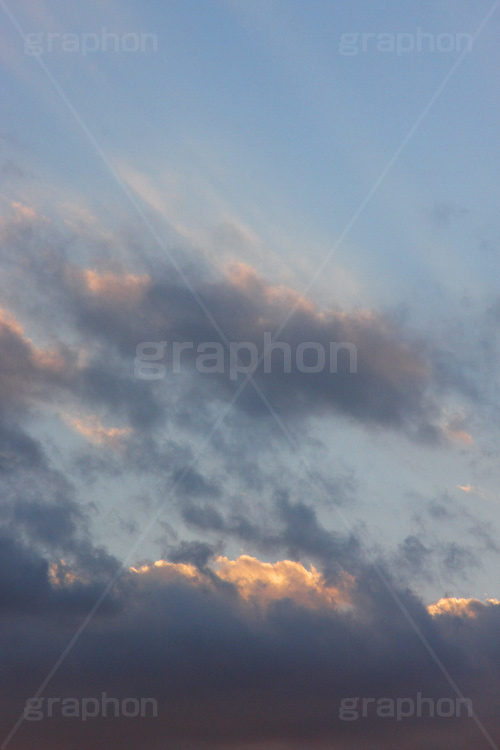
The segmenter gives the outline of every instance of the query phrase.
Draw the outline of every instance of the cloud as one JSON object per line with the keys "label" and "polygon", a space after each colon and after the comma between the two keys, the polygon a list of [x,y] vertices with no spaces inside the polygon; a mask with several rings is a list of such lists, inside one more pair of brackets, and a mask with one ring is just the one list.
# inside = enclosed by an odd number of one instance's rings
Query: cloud
{"label": "cloud", "polygon": [[[48,721],[24,724],[15,740],[18,747],[85,748],[98,741],[107,748],[253,748],[352,747],[459,748],[465,723],[408,722],[403,728],[366,719],[353,730],[338,718],[339,701],[348,697],[411,697],[420,692],[437,698],[454,694],[361,551],[357,530],[329,529],[326,519],[331,506],[347,502],[350,487],[325,464],[318,476],[326,490],[320,504],[307,473],[299,477],[295,455],[280,454],[284,441],[270,434],[268,413],[250,385],[245,389],[222,435],[216,433],[202,458],[186,469],[199,450],[220,407],[227,404],[238,384],[227,373],[199,373],[196,349],[204,342],[222,343],[190,292],[162,260],[145,260],[146,248],[137,240],[136,260],[126,263],[99,256],[106,239],[96,228],[95,256],[89,247],[93,223],[80,235],[73,207],[63,228],[21,202],[1,226],[9,277],[22,285],[7,284],[0,322],[0,480],[2,489],[0,560],[7,571],[0,584],[2,655],[0,716],[4,725],[12,725],[120,565],[118,560],[93,541],[108,499],[105,480],[112,479],[121,532],[134,533],[139,525],[139,489],[162,503],[169,515],[160,525],[162,561],[140,560],[120,578],[47,689],[47,695],[108,695],[158,698],[160,716],[145,723]],[[350,372],[349,351],[339,352],[338,372],[283,372],[281,351],[275,351],[270,374],[259,368],[254,377],[278,412],[296,429],[308,430],[312,417],[347,428],[349,423],[436,444],[472,445],[462,412],[443,410],[440,398],[460,388],[458,360],[439,359],[425,338],[419,338],[388,311],[321,309],[289,287],[264,281],[249,264],[224,269],[210,267],[193,254],[183,261],[183,271],[198,296],[230,340],[253,342],[260,351],[265,333],[275,331],[295,304],[296,314],[279,337],[294,350],[303,342],[350,342],[357,350],[357,372]],[[419,504],[419,532],[408,534],[393,557],[382,553],[380,564],[404,606],[461,687],[494,726],[499,714],[490,697],[497,680],[499,604],[438,602],[429,608],[407,587],[412,575],[431,577],[433,566],[462,581],[479,560],[477,551],[452,538],[437,539],[439,525],[455,528],[460,514],[485,549],[493,549],[487,530],[471,515],[443,499]],[[171,371],[171,348],[166,350],[165,381],[143,381],[133,374],[137,345],[146,341],[191,342],[180,374]],[[30,419],[41,414],[62,415],[85,440],[64,444],[69,432],[60,421],[36,437]],[[92,481],[98,483],[96,506],[90,503]],[[435,536],[425,533],[433,522]]]}
{"label": "cloud", "polygon": [[[92,264],[77,263],[74,248],[78,241],[88,246],[92,226],[86,228],[86,235],[66,234],[63,227],[16,208],[3,225],[6,250],[14,266],[22,264],[21,284],[29,278],[32,298],[40,297],[37,310],[48,328],[64,317],[73,345],[59,343],[58,352],[68,370],[68,350],[78,341],[80,369],[71,386],[74,396],[117,410],[120,393],[131,427],[148,426],[165,416],[169,396],[159,382],[139,382],[133,371],[138,346],[146,342],[166,342],[164,363],[169,386],[177,390],[176,411],[187,417],[196,399],[205,408],[231,399],[238,382],[230,377],[228,352],[224,352],[223,372],[199,372],[200,347],[210,342],[224,350],[218,328],[233,342],[248,342],[261,353],[265,335],[277,331],[294,305],[295,313],[278,338],[292,353],[291,372],[284,371],[284,356],[278,345],[271,354],[269,373],[261,362],[253,377],[277,412],[287,419],[307,423],[312,417],[332,418],[337,415],[367,427],[383,427],[429,443],[473,444],[471,436],[456,413],[442,426],[437,396],[459,389],[473,397],[473,389],[455,355],[405,328],[396,315],[378,310],[340,310],[333,301],[329,309],[321,309],[286,285],[268,283],[250,265],[241,263],[219,270],[185,248],[179,262],[185,280],[179,279],[164,260],[147,258],[146,248],[134,250],[135,262],[113,261],[97,229],[95,241],[101,257]],[[235,407],[243,417],[269,419],[268,410],[250,384],[239,397]],[[298,347],[310,344],[312,348],[303,352],[305,367],[313,366],[317,355],[313,349],[319,347],[326,353],[325,367],[317,372],[307,372],[297,366]],[[181,356],[181,373],[173,372],[173,342],[188,342]],[[41,308],[45,288],[53,289],[51,307]],[[333,361],[328,361],[331,343],[334,347]],[[200,304],[213,318],[208,319]]]}
{"label": "cloud", "polygon": [[313,565],[309,571],[300,563],[287,560],[271,563],[264,563],[253,557],[247,555],[243,555],[233,562],[226,557],[217,558],[216,575],[223,580],[234,583],[242,599],[266,602],[289,598],[303,606],[325,605],[345,607],[349,605],[349,587],[353,580],[352,576],[344,575],[339,586],[329,586],[317,569]]}
{"label": "cloud", "polygon": [[465,618],[476,618],[484,607],[498,606],[500,601],[493,599],[488,599],[486,604],[476,599],[472,599],[449,597],[445,597],[427,607],[428,612],[434,617],[445,616],[449,616]]}
{"label": "cloud", "polygon": [[74,285],[77,292],[83,290],[91,296],[95,296],[105,303],[108,299],[113,305],[118,304],[137,303],[144,295],[150,283],[150,279],[146,274],[139,276],[129,273],[120,274],[109,271],[99,272],[89,269],[80,270],[74,267],[68,267],[66,272],[68,276],[67,282],[70,286]]}
{"label": "cloud", "polygon": [[132,432],[131,428],[122,428],[114,427],[105,429],[97,415],[89,415],[82,417],[73,417],[65,414],[64,418],[76,431],[84,436],[91,441],[99,445],[105,444],[109,446],[115,446],[119,445],[120,440],[129,436]]}
{"label": "cloud", "polygon": [[24,402],[28,403],[34,399],[43,400],[50,399],[52,387],[63,387],[75,366],[74,356],[67,347],[44,349],[35,345],[31,339],[25,335],[23,327],[10,311],[1,308],[0,313],[0,395],[4,410]]}
{"label": "cloud", "polygon": [[[295,365],[290,372],[283,372],[282,353],[274,352],[270,373],[264,373],[261,365],[254,377],[277,409],[296,418],[333,410],[367,424],[376,423],[422,435],[431,435],[431,403],[425,394],[429,373],[424,359],[389,319],[372,313],[351,314],[315,311],[311,302],[301,302],[294,316],[293,325],[285,329],[281,338],[295,352],[303,342],[315,342],[329,352],[331,343],[348,342],[357,351],[357,372],[351,372],[352,363],[348,357],[338,354],[338,372],[321,371],[313,374],[299,371]],[[167,366],[171,366],[172,342],[190,342],[183,356],[183,369],[194,378],[193,382],[211,399],[228,398],[234,389],[226,366],[223,373],[196,375],[198,346],[211,342],[221,346],[218,335],[191,295],[181,284],[156,280],[148,286],[141,287],[143,296],[139,299],[133,296],[127,302],[133,309],[117,308],[112,295],[87,297],[83,283],[77,288],[72,287],[75,322],[78,327],[106,342],[131,360],[139,344],[146,341],[167,341]],[[196,291],[230,341],[238,342],[250,341],[262,352],[265,333],[275,331],[298,296],[293,290],[267,285],[252,272],[239,270],[237,277],[196,283]],[[238,405],[248,413],[268,414],[251,387],[246,389]]]}
{"label": "cloud", "polygon": [[[191,563],[160,561],[132,569],[122,581],[112,609],[102,612],[86,631],[46,690],[46,696],[73,697],[101,696],[102,692],[122,700],[127,696],[152,697],[158,701],[158,717],[134,720],[97,718],[84,723],[55,716],[38,723],[26,720],[16,736],[16,746],[23,750],[37,742],[58,750],[70,744],[77,749],[87,747],[90,737],[109,748],[158,747],[191,747],[202,741],[209,748],[266,748],[275,743],[284,748],[357,748],[362,742],[376,748],[418,748],[424,740],[428,748],[459,748],[464,734],[479,747],[487,747],[471,718],[438,719],[423,714],[418,720],[381,719],[372,713],[354,723],[340,719],[341,701],[353,697],[378,699],[384,697],[416,699],[417,693],[436,701],[455,697],[452,689],[369,566],[356,577],[341,577],[337,586],[329,584],[317,569],[287,559],[270,564],[245,555],[233,560],[222,555],[205,572]],[[2,725],[10,726],[24,706],[29,688],[19,665],[29,657],[33,691],[67,640],[65,623],[77,621],[75,602],[82,599],[91,585],[64,564],[53,570],[6,548],[18,577],[13,589],[25,597],[3,626],[2,686],[6,696],[1,705]],[[499,674],[490,661],[499,651],[500,604],[444,600],[427,608],[411,594],[399,589],[399,597],[493,735],[499,714],[498,703],[490,698]],[[36,631],[36,648],[16,636],[16,629],[28,606],[33,613],[26,636]],[[467,628],[453,626],[457,619],[467,622]]]}
{"label": "cloud", "polygon": [[214,557],[216,552],[215,547],[203,542],[196,541],[188,542],[185,541],[176,546],[170,546],[168,554],[169,560],[173,563],[191,563],[199,569],[206,569],[209,560]]}

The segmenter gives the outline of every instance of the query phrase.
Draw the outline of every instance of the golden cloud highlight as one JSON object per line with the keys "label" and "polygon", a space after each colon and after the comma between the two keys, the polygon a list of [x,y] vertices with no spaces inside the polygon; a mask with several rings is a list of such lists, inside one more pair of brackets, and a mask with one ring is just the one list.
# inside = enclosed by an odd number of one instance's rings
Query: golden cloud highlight
{"label": "golden cloud highlight", "polygon": [[69,286],[78,292],[82,292],[103,301],[119,302],[123,304],[140,302],[151,282],[150,277],[146,274],[138,276],[132,273],[118,273],[110,271],[99,272],[95,270],[78,268],[74,266],[67,266],[65,272],[66,280]]}
{"label": "golden cloud highlight", "polygon": [[500,604],[500,601],[493,599],[487,599],[486,603],[476,599],[459,598],[451,597],[444,597],[435,603],[428,606],[427,610],[432,617],[445,616],[476,618],[478,613],[486,607]]}
{"label": "golden cloud highlight", "polygon": [[122,301],[127,300],[137,301],[142,297],[145,290],[150,283],[150,279],[147,275],[139,276],[128,273],[119,275],[111,272],[105,272],[101,274],[95,271],[85,269],[82,273],[82,278],[87,290],[96,296],[103,297],[117,301]]}
{"label": "golden cloud highlight", "polygon": [[312,302],[293,289],[284,285],[268,285],[259,275],[255,268],[243,262],[237,263],[232,263],[225,273],[227,279],[235,288],[252,296],[257,296],[261,297],[264,304],[273,305],[280,305],[287,308],[291,308],[297,305],[299,309],[313,315],[316,309]]}
{"label": "golden cloud highlight", "polygon": [[107,446],[116,447],[121,439],[129,436],[134,431],[130,428],[105,428],[102,424],[97,415],[90,415],[83,417],[76,417],[64,414],[63,417],[67,423],[71,425],[77,432],[85,437],[90,441],[98,445],[106,444]]}
{"label": "golden cloud highlight", "polygon": [[164,580],[170,581],[175,579],[181,577],[200,583],[205,579],[197,568],[193,564],[177,563],[173,563],[163,560],[159,560],[151,564],[146,564],[136,567],[130,567],[130,571],[139,575],[148,575],[160,577]]}
{"label": "golden cloud highlight", "polygon": [[257,599],[261,604],[281,599],[289,598],[302,605],[313,607],[326,604],[337,607],[346,607],[350,605],[349,591],[354,583],[353,577],[344,573],[338,586],[328,586],[321,573],[313,566],[308,570],[299,562],[285,560],[274,563],[267,563],[247,555],[242,555],[236,560],[230,560],[226,557],[218,557],[216,572],[218,577],[235,585],[243,599]]}
{"label": "golden cloud highlight", "polygon": [[0,335],[11,334],[18,338],[27,349],[27,355],[32,364],[37,370],[55,373],[62,373],[67,366],[67,363],[63,356],[55,349],[43,349],[36,346],[30,338],[26,336],[24,328],[18,320],[8,310],[0,308]]}
{"label": "golden cloud highlight", "polygon": [[[245,554],[234,560],[221,556],[216,559],[213,572],[220,580],[233,584],[243,600],[267,606],[271,602],[288,598],[304,607],[315,608],[326,606],[344,609],[351,607],[350,592],[354,585],[354,578],[345,573],[341,576],[340,583],[334,586],[326,583],[321,573],[312,565],[309,570],[299,562],[284,560],[273,563],[264,562]],[[192,565],[159,560],[154,563],[130,568],[131,573],[141,575],[159,577],[168,581],[183,578],[195,584],[205,583],[211,586],[211,579]]]}
{"label": "golden cloud highlight", "polygon": [[90,579],[83,577],[73,569],[62,559],[57,562],[49,564],[48,574],[49,580],[53,587],[59,587],[70,586],[77,582],[88,584]]}

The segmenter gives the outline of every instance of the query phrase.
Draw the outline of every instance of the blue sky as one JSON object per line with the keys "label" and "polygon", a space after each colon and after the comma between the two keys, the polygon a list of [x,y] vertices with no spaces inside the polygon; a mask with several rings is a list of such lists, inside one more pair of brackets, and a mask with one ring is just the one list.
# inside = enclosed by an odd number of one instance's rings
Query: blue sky
{"label": "blue sky", "polygon": [[[121,32],[155,29],[159,44],[156,53],[73,53],[54,50],[42,57],[112,162],[135,169],[158,185],[164,180],[181,180],[181,201],[193,224],[204,211],[198,202],[219,202],[219,210],[228,210],[264,238],[266,254],[277,253],[300,273],[309,259],[311,270],[330,248],[455,62],[455,53],[381,53],[372,47],[353,56],[340,55],[340,40],[343,33],[414,33],[473,33],[489,10],[487,2],[457,9],[452,3],[422,14],[408,6],[386,3],[383,13],[337,4],[317,4],[312,12],[301,3],[184,3],[154,5],[139,13],[133,4],[110,5],[104,15],[99,5],[76,11],[56,2],[38,19],[19,13],[19,21],[27,32],[62,33],[117,29]],[[494,20],[492,18],[447,86],[332,261],[327,278],[333,284],[336,263],[368,286],[377,303],[406,301],[415,279],[422,285],[441,284],[449,294],[460,295],[471,286],[485,289],[495,269],[494,259],[472,262],[471,245],[495,241],[490,215],[497,204],[495,162],[491,156],[497,142],[496,123]],[[99,199],[120,200],[119,191],[34,58],[23,54],[14,29],[6,28],[12,75],[5,76],[6,126],[31,147],[44,170],[58,183]],[[463,239],[432,235],[432,212],[442,203],[467,212],[460,233]],[[459,254],[460,263],[450,270],[449,253]],[[215,222],[213,205],[204,208]],[[205,196],[190,197],[204,188]]]}
{"label": "blue sky", "polygon": [[[214,585],[214,634],[255,620],[247,602],[286,629],[300,615],[268,610],[268,597],[316,612],[319,600],[341,620],[345,601],[376,631],[390,605],[366,582],[381,571],[406,613],[418,604],[418,625],[468,658],[477,645],[452,640],[447,617],[478,623],[472,639],[496,622],[498,602],[499,504],[497,447],[499,439],[499,199],[498,8],[489,2],[302,2],[298,0],[125,2],[21,0],[16,5],[0,3],[1,176],[0,454],[6,470],[2,528],[12,564],[19,558],[19,595],[37,628],[64,627],[40,614],[26,555],[47,575],[37,584],[70,618],[91,609],[92,597],[124,565],[108,596],[119,607],[124,592],[148,611],[159,597],[167,613],[180,585],[187,610],[204,617],[199,592]],[[280,333],[286,343],[351,341],[358,351],[359,371],[350,373],[344,360],[337,375],[256,372],[254,384],[201,373],[194,355],[187,354],[182,375],[172,373],[168,354],[165,380],[139,380],[133,370],[140,342],[192,342],[249,341],[261,348],[263,331],[277,331],[293,307],[294,313]],[[246,726],[227,737],[208,721],[198,729],[207,749],[238,741],[244,749],[293,748],[295,740],[279,722],[257,739]],[[351,690],[396,689],[367,657],[360,686],[349,682]],[[317,730],[317,747],[350,747],[342,733]],[[440,737],[427,727],[405,741],[436,747]],[[90,639],[78,657],[93,664],[101,646]],[[181,722],[172,729],[172,743],[195,741]],[[35,736],[20,730],[11,747],[27,748]],[[142,34],[150,35],[142,52],[122,48]],[[119,50],[101,48],[103,33],[117,34]],[[497,715],[481,692],[477,702],[489,722]],[[315,623],[303,636],[323,649]],[[217,598],[225,585],[242,605]],[[124,744],[121,728],[101,742]],[[117,617],[126,643],[127,607]],[[41,683],[50,658],[33,667]],[[331,701],[342,695],[341,683],[329,686]],[[218,651],[209,643],[206,657],[217,665]],[[57,690],[69,690],[66,671]],[[188,691],[201,689],[195,674]],[[148,747],[158,741],[153,724]],[[410,649],[411,631],[401,639]]]}

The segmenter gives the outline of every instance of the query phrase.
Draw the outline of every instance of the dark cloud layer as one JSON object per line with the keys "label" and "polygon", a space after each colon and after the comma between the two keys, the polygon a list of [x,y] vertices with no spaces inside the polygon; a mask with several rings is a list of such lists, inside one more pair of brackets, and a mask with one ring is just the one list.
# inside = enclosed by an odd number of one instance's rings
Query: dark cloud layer
{"label": "dark cloud layer", "polygon": [[[69,719],[56,716],[24,721],[11,747],[22,749],[49,743],[52,748],[100,746],[115,747],[179,748],[191,746],[261,748],[328,747],[356,748],[363,742],[374,748],[417,748],[424,738],[428,748],[488,747],[472,718],[428,717],[382,718],[373,713],[349,722],[339,714],[343,698],[416,698],[418,693],[435,700],[457,697],[373,570],[365,566],[349,590],[350,609],[325,603],[310,608],[286,596],[266,604],[260,597],[245,599],[233,584],[206,572],[194,581],[176,569],[153,569],[141,574],[126,574],[114,598],[115,607],[102,610],[88,627],[45,692],[45,697],[74,698],[97,696],[156,698],[159,716],[146,718]],[[60,586],[49,583],[44,562],[2,538],[2,555],[8,556],[16,577],[11,587],[23,592],[23,602],[13,599],[6,583],[2,585],[2,641],[5,645],[2,660],[2,725],[9,728],[34,692],[80,620],[78,604],[96,594],[90,584],[70,583]],[[500,606],[470,602],[457,612],[443,610],[432,617],[410,592],[398,590],[400,600],[495,738],[500,710],[497,691],[498,673]],[[178,551],[177,560],[206,553],[202,548]]]}

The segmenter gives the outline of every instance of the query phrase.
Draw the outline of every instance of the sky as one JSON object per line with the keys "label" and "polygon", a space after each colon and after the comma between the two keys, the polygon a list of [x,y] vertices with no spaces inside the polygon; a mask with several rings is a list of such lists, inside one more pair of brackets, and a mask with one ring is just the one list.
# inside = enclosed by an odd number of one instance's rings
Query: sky
{"label": "sky", "polygon": [[302,0],[98,0],[0,0],[0,518],[0,750],[133,749],[156,750],[389,750],[498,748],[500,744],[500,523],[497,455],[500,438],[500,242],[498,165],[500,128],[498,89],[500,2],[424,2]]}

